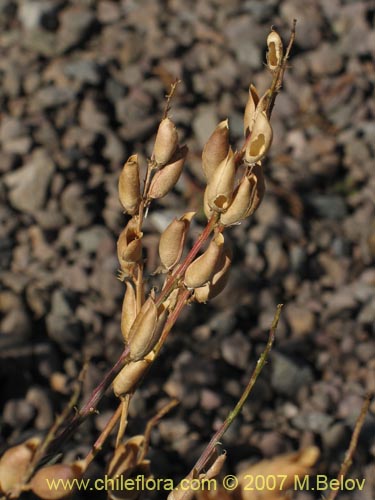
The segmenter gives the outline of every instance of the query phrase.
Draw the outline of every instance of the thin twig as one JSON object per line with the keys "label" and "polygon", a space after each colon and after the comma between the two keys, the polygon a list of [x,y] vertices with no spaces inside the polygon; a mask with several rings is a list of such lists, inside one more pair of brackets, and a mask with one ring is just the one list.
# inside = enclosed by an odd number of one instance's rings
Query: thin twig
{"label": "thin twig", "polygon": [[[352,435],[348,450],[346,452],[344,460],[340,468],[337,478],[340,481],[341,478],[345,478],[351,465],[353,461],[353,457],[358,444],[358,439],[366,417],[370,404],[370,395],[367,395],[362,406],[361,411],[357,419]],[[335,500],[338,494],[339,490],[331,490],[326,500]]]}
{"label": "thin twig", "polygon": [[100,435],[95,442],[85,459],[85,470],[95,457],[101,450],[104,443],[110,434],[120,418],[122,410],[122,404],[120,403],[117,408],[114,414],[110,418]]}
{"label": "thin twig", "polygon": [[193,470],[199,473],[206,465],[210,459],[217,445],[221,440],[224,434],[241,411],[258,377],[266,362],[275,338],[275,334],[283,305],[279,303],[270,330],[266,347],[259,358],[247,385],[242,394],[241,397],[234,408],[229,414],[224,422],[214,435],[196,463]]}

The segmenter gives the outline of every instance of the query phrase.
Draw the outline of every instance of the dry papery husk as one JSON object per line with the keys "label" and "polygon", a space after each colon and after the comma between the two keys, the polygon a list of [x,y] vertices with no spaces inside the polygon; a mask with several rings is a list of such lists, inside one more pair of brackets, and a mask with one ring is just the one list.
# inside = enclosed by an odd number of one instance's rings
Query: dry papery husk
{"label": "dry papery husk", "polygon": [[162,233],[159,242],[159,254],[161,262],[165,269],[170,270],[177,264],[180,259],[182,254],[187,233],[192,219],[196,212],[186,212],[181,218],[173,220]]}
{"label": "dry papery husk", "polygon": [[221,121],[211,135],[205,145],[202,154],[202,167],[208,183],[210,181],[216,169],[219,165],[228,155],[230,146],[229,143],[229,131],[228,120]]}
{"label": "dry papery husk", "polygon": [[138,361],[131,361],[127,364],[126,364],[115,378],[113,382],[113,389],[114,393],[117,397],[121,397],[133,391],[137,384],[144,374],[152,362],[154,358],[154,353],[150,352],[145,358]]}
{"label": "dry papery husk", "polygon": [[[113,456],[109,464],[108,471],[108,477],[116,480],[119,485],[128,478],[142,475],[146,478],[150,477],[150,461],[143,458],[143,452],[145,443],[143,435],[137,435],[122,443],[115,449]],[[112,500],[118,500],[122,499],[133,500],[137,498],[141,495],[142,491],[127,491],[126,489],[116,488],[116,482],[114,482],[114,488],[108,490],[108,497]]]}
{"label": "dry papery husk", "polygon": [[170,192],[176,184],[181,174],[188,151],[187,145],[180,148],[179,147],[167,165],[166,165],[160,170],[156,172],[151,182],[148,194],[149,199],[158,199],[162,198]]}
{"label": "dry papery husk", "polygon": [[141,260],[142,256],[142,243],[141,239],[144,234],[138,230],[138,224],[136,219],[132,218],[121,233],[117,242],[117,253],[120,266],[123,271],[129,271],[133,265]]}
{"label": "dry papery husk", "polygon": [[150,296],[143,305],[132,326],[129,332],[129,338],[130,350],[129,359],[132,361],[137,361],[144,358],[155,346],[159,339],[168,316],[168,312],[163,305],[158,309],[153,298]]}
{"label": "dry papery husk", "polygon": [[256,112],[256,116],[250,139],[247,144],[246,147],[244,159],[249,164],[254,164],[262,159],[267,153],[272,143],[273,133],[270,122],[265,111]]}
{"label": "dry papery husk", "polygon": [[0,493],[7,494],[22,484],[29,466],[34,456],[36,450],[41,443],[41,439],[37,437],[34,437],[20,444],[7,449],[0,458]]}
{"label": "dry papery husk", "polygon": [[[65,481],[70,481],[81,478],[85,470],[85,462],[83,461],[77,461],[71,464],[56,464],[44,467],[38,470],[30,481],[30,488],[35,495],[44,500],[57,500],[66,498],[72,495],[73,491],[66,488],[66,484]],[[56,487],[51,487],[52,481],[55,481]],[[59,479],[64,480],[58,483]]]}
{"label": "dry papery husk", "polygon": [[259,101],[259,96],[256,87],[252,84],[250,84],[249,89],[249,95],[244,114],[244,134],[246,137],[251,130],[252,130],[256,113],[256,109],[258,105]]}
{"label": "dry papery husk", "polygon": [[189,288],[196,288],[201,286],[208,282],[212,277],[223,252],[224,236],[220,233],[219,233],[213,237],[209,245],[203,254],[197,258],[190,264],[186,270],[184,278],[185,286]]}
{"label": "dry papery husk", "polygon": [[122,307],[121,320],[121,330],[124,341],[127,342],[129,339],[129,333],[132,326],[135,320],[137,313],[137,306],[136,295],[134,287],[131,282],[126,281],[126,290],[124,296]]}
{"label": "dry papery husk", "polygon": [[204,303],[214,298],[220,294],[225,287],[227,283],[229,278],[230,270],[232,259],[232,251],[226,244],[223,253],[216,266],[215,271],[210,281],[201,287],[195,289],[193,297],[196,301],[200,303]]}
{"label": "dry papery husk", "polygon": [[218,166],[214,172],[211,179],[206,188],[207,193],[206,195],[207,203],[212,210],[220,213],[226,211],[231,202],[233,194],[236,169],[234,154],[231,148],[230,149],[228,155]]}
{"label": "dry papery husk", "polygon": [[255,165],[254,165],[250,174],[245,174],[240,183],[235,190],[232,202],[228,209],[225,213],[221,214],[220,221],[223,225],[228,226],[237,223],[253,214],[259,206],[263,198],[265,191],[265,186],[263,170],[260,163]]}
{"label": "dry papery husk", "polygon": [[156,163],[158,165],[162,166],[169,162],[176,149],[178,145],[178,135],[177,130],[173,122],[167,117],[162,120],[160,124],[156,135],[153,153],[152,157]]}
{"label": "dry papery husk", "polygon": [[283,44],[280,35],[276,31],[272,30],[268,36],[267,39],[268,52],[267,53],[267,64],[269,68],[273,71],[277,69],[281,65],[283,58]]}
{"label": "dry papery husk", "polygon": [[122,170],[119,177],[118,188],[120,202],[126,213],[133,215],[138,212],[139,206],[141,200],[139,172],[138,155],[136,154],[129,157]]}

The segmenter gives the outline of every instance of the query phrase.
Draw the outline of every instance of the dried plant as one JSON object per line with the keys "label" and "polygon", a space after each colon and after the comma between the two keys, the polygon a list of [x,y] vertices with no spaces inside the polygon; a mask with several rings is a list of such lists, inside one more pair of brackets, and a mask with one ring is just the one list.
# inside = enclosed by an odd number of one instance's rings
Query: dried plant
{"label": "dried plant", "polygon": [[[72,410],[78,399],[80,380],[68,406],[43,441],[32,439],[7,450],[0,459],[0,491],[4,498],[17,498],[25,491],[32,491],[36,496],[47,500],[63,498],[72,493],[61,485],[52,490],[49,484],[54,479],[74,480],[82,477],[112,431],[118,426],[115,448],[107,469],[107,476],[113,479],[134,477],[137,473],[147,477],[151,474],[147,454],[152,427],[176,402],[162,409],[149,423],[143,436],[124,437],[127,425],[129,405],[139,383],[157,357],[168,335],[184,307],[193,302],[204,303],[217,296],[226,286],[233,256],[226,233],[228,228],[251,216],[260,207],[265,191],[264,169],[262,163],[270,148],[273,134],[270,119],[277,95],[282,86],[283,78],[295,34],[295,23],[285,52],[280,36],[273,29],[267,39],[267,65],[271,75],[271,84],[261,96],[251,84],[244,114],[244,144],[238,152],[230,147],[229,126],[227,119],[218,124],[203,149],[202,166],[206,181],[204,197],[204,212],[207,218],[206,226],[184,258],[183,253],[190,225],[195,215],[193,211],[171,221],[160,237],[159,244],[160,267],[156,271],[158,281],[163,275],[163,284],[157,289],[145,281],[142,245],[144,220],[153,202],[167,195],[178,181],[188,154],[188,148],[180,143],[177,129],[169,115],[170,103],[178,82],[173,85],[168,97],[164,114],[157,131],[152,154],[148,160],[143,185],[140,180],[141,165],[137,154],[130,156],[120,173],[118,187],[120,201],[128,220],[118,239],[119,279],[125,284],[121,320],[121,331],[124,343],[122,354],[83,407],[72,416]],[[118,407],[86,457],[73,463],[40,465],[43,457],[56,452],[86,418],[95,412],[102,397],[110,385],[119,402]],[[241,410],[266,360],[273,343],[281,306],[278,306],[267,344],[239,401],[207,446],[187,478],[194,479],[213,478],[219,474],[225,460],[225,454],[217,453],[217,445],[225,432]],[[258,472],[283,467],[294,474],[304,473],[317,459],[317,450],[313,449],[257,465]],[[108,488],[109,498],[138,498],[141,492],[119,492],[114,488]],[[175,489],[167,497],[172,500],[194,498],[195,492]]]}

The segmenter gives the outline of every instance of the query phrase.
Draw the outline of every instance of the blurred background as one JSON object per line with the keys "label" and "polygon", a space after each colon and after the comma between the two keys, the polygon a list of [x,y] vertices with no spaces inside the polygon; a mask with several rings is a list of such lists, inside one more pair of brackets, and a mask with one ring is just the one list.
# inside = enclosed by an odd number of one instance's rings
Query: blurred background
{"label": "blurred background", "polygon": [[[233,148],[243,143],[243,112],[251,82],[263,93],[271,79],[265,64],[266,37],[273,25],[287,43],[293,18],[297,18],[297,36],[282,92],[278,96],[272,119],[275,140],[265,165],[267,192],[262,205],[253,218],[227,231],[235,252],[230,283],[214,302],[185,310],[161,356],[133,400],[128,434],[142,433],[147,420],[173,395],[182,402],[153,432],[150,458],[155,476],[181,479],[190,469],[215,430],[237,400],[265,344],[277,303],[285,303],[274,350],[243,412],[227,433],[222,446],[228,453],[227,473],[235,473],[248,464],[315,443],[321,451],[317,472],[336,476],[366,391],[375,392],[374,291],[375,280],[374,73],[374,2],[341,0],[201,0],[100,0],[0,0],[0,246],[1,268],[0,311],[0,448],[47,430],[65,403],[85,359],[90,360],[82,398],[86,397],[121,353],[120,314],[124,286],[117,279],[116,240],[126,221],[117,198],[117,177],[127,157],[138,151],[143,162],[152,151],[153,139],[165,105],[164,97],[175,78],[181,79],[169,113],[190,153],[184,172],[173,193],[153,206],[146,223],[144,240],[150,272],[157,267],[157,244],[160,231],[175,217],[190,209],[199,211],[191,232],[193,238],[203,228],[202,198],[205,185],[200,163],[202,147],[218,122],[228,117]],[[372,403],[349,476],[367,479],[364,491],[341,492],[340,500],[369,500],[374,499],[375,407]],[[64,450],[66,460],[85,455],[115,406],[115,398],[109,394],[100,406],[100,413],[86,423]],[[106,448],[92,468],[92,475],[100,477],[111,450]],[[297,492],[295,500],[320,499],[320,492]]]}

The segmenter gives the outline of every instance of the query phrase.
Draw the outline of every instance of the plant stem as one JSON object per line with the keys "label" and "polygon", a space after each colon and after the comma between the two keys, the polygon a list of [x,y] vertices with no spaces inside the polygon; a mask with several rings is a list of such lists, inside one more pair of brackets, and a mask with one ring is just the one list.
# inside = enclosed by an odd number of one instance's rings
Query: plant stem
{"label": "plant stem", "polygon": [[101,450],[104,443],[112,431],[120,417],[122,412],[122,403],[120,403],[115,412],[108,421],[100,435],[95,442],[85,459],[85,470],[95,457]]}
{"label": "plant stem", "polygon": [[68,439],[88,416],[96,412],[97,405],[115,378],[122,368],[130,351],[130,347],[128,344],[115,364],[107,373],[97,387],[94,389],[85,405],[74,416],[62,432],[56,439],[52,441],[49,451],[58,449],[61,444]]}
{"label": "plant stem", "polygon": [[[357,446],[360,433],[364,423],[365,418],[369,409],[370,403],[370,395],[367,395],[361,409],[360,415],[358,416],[353,432],[349,446],[348,450],[346,452],[344,460],[340,468],[337,478],[339,482],[341,478],[345,478],[353,460],[353,456]],[[331,490],[327,500],[335,500],[339,492],[339,489],[335,490]]]}
{"label": "plant stem", "polygon": [[275,334],[283,305],[279,304],[277,308],[269,334],[267,344],[259,359],[246,387],[243,392],[239,400],[234,408],[229,414],[224,422],[214,435],[193,468],[193,470],[199,473],[205,466],[211,457],[217,444],[221,439],[234,420],[241,411],[256,381],[266,362],[275,338]]}

